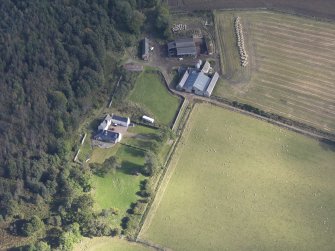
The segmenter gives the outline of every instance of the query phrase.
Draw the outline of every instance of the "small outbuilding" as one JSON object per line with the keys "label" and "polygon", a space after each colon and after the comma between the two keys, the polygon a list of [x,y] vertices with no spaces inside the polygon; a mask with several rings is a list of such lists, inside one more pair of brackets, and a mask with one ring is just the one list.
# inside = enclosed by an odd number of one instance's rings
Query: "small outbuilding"
{"label": "small outbuilding", "polygon": [[154,123],[154,119],[145,115],[143,115],[142,118],[145,122],[148,122],[152,124]]}
{"label": "small outbuilding", "polygon": [[149,51],[150,49],[149,44],[149,40],[148,38],[144,38],[142,41],[141,45],[142,51],[142,59],[146,61],[150,60],[149,59],[150,54]]}

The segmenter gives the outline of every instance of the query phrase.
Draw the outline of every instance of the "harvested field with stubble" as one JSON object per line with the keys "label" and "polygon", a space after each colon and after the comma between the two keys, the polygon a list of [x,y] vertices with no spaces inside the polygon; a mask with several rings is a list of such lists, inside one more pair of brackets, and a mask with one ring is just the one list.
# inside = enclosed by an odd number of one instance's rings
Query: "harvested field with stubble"
{"label": "harvested field with stubble", "polygon": [[285,250],[324,251],[333,251],[335,244],[335,193],[335,146],[327,146],[317,141],[259,120],[213,106],[201,104],[195,106],[164,181],[143,227],[140,238],[174,250],[241,250],[262,250],[281,251]]}
{"label": "harvested field with stubble", "polygon": [[[241,11],[237,12],[227,11],[217,12],[215,16],[219,43],[221,44],[223,69],[226,79],[219,84],[215,91],[215,95],[220,96],[250,104],[263,110],[285,116],[323,130],[334,133],[335,127],[335,23],[321,22],[314,20],[290,15],[264,11]],[[239,64],[239,59],[232,22],[239,15],[243,24],[246,40],[246,49],[249,55],[250,64],[244,70]]]}
{"label": "harvested field with stubble", "polygon": [[331,0],[265,0],[267,1],[261,0],[168,0],[169,5],[172,10],[177,11],[215,10],[225,9],[258,8],[267,8],[285,11],[290,13],[294,13],[303,15],[314,16],[321,18],[326,18],[335,19],[335,1]]}

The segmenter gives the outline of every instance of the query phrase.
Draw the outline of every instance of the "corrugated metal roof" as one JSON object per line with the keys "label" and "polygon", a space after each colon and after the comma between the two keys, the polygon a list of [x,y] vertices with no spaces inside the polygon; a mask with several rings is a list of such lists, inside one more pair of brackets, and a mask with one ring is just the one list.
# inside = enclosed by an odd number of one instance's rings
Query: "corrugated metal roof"
{"label": "corrugated metal roof", "polygon": [[194,46],[195,48],[195,43],[193,39],[194,38],[185,38],[183,39],[176,39],[175,42],[177,48],[180,47],[190,47]]}
{"label": "corrugated metal roof", "polygon": [[184,74],[177,87],[181,89],[183,88],[186,81],[189,76],[189,74],[187,70],[186,70]]}
{"label": "corrugated metal roof", "polygon": [[142,55],[147,55],[149,52],[149,40],[148,38],[144,38],[142,44]]}
{"label": "corrugated metal roof", "polygon": [[219,78],[219,75],[216,71],[210,82],[206,90],[207,95],[210,96]]}
{"label": "corrugated metal roof", "polygon": [[196,52],[196,48],[195,46],[185,47],[178,47],[177,45],[177,54],[178,56],[187,55],[196,55],[197,51]]}
{"label": "corrugated metal roof", "polygon": [[197,78],[199,73],[195,70],[190,70],[189,75],[187,79],[185,84],[184,85],[184,89],[192,89],[193,86]]}
{"label": "corrugated metal roof", "polygon": [[207,60],[202,68],[202,72],[207,73],[208,73],[210,68],[210,64]]}
{"label": "corrugated metal roof", "polygon": [[170,42],[167,44],[168,48],[168,50],[173,49],[177,48],[176,47],[176,45],[175,41],[171,41],[173,42]]}
{"label": "corrugated metal roof", "polygon": [[193,88],[195,88],[199,90],[199,91],[203,91],[203,92],[205,91],[207,86],[211,80],[209,80],[211,79],[202,72],[200,72],[197,77],[194,83]]}

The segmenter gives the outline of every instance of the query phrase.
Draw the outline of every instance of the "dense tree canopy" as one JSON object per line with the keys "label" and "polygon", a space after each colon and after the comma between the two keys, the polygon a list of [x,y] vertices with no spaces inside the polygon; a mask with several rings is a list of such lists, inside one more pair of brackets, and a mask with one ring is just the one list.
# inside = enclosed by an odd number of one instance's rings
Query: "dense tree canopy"
{"label": "dense tree canopy", "polygon": [[[114,62],[115,68],[109,77],[105,73],[105,59],[107,49],[111,54],[120,55],[125,47],[137,40],[142,26],[146,19],[142,8],[155,7],[157,0],[59,0],[55,1],[39,0],[0,0],[0,23],[0,143],[0,216],[8,221],[23,211],[19,207],[24,207],[26,203],[37,204],[41,203],[50,204],[54,218],[57,213],[62,219],[62,228],[81,220],[86,224],[91,221],[92,214],[87,214],[86,207],[91,207],[92,203],[84,204],[82,194],[90,189],[87,173],[74,171],[69,162],[69,155],[73,146],[72,140],[81,121],[93,108],[100,107],[114,88],[115,81],[123,72],[118,69],[117,62]],[[75,216],[66,214],[68,209],[78,210],[78,206],[86,208]],[[34,222],[28,222],[26,235],[30,234]],[[67,239],[62,234],[61,245],[67,245]],[[126,78],[120,85],[127,83]],[[46,223],[54,221],[45,219]],[[78,222],[82,230],[82,222]]]}

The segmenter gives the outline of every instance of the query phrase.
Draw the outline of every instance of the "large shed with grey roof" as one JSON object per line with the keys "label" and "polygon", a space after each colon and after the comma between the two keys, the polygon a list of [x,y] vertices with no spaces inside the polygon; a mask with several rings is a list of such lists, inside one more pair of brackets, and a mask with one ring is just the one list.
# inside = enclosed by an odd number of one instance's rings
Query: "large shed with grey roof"
{"label": "large shed with grey roof", "polygon": [[204,93],[205,96],[210,97],[218,80],[219,79],[219,75],[216,71],[215,73],[210,81],[210,82],[205,92]]}
{"label": "large shed with grey roof", "polygon": [[170,42],[167,44],[168,48],[168,55],[171,56],[179,56],[177,57],[184,56],[195,56],[197,55],[197,51],[195,43],[193,38],[185,38],[181,39],[177,39],[174,41]]}

